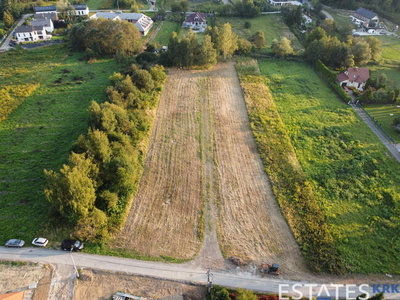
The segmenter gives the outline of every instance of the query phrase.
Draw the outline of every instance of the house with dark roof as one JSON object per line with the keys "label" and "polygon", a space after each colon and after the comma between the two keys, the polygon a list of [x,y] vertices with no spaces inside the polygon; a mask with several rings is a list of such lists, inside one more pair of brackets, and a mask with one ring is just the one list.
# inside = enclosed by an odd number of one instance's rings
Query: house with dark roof
{"label": "house with dark roof", "polygon": [[286,0],[269,0],[269,3],[273,6],[286,6],[290,5],[301,6],[302,4],[302,3],[298,1]]}
{"label": "house with dark roof", "polygon": [[51,19],[43,18],[39,18],[41,19],[33,19],[30,21],[30,25],[38,27],[38,26],[42,26],[45,31],[48,32],[53,32],[54,30],[54,25]]}
{"label": "house with dark roof", "polygon": [[358,8],[351,16],[351,18],[352,22],[358,25],[366,27],[376,27],[379,23],[379,18],[377,14],[376,13],[363,8]]}
{"label": "house with dark roof", "polygon": [[78,16],[88,16],[89,14],[89,9],[87,5],[85,4],[75,4],[77,5],[73,5],[74,9],[74,11],[71,11],[71,14]]}
{"label": "house with dark roof", "polygon": [[57,6],[52,5],[50,6],[35,6],[34,9],[35,13],[45,14],[48,13],[53,13],[57,12],[56,7]]}
{"label": "house with dark roof", "polygon": [[27,26],[18,26],[15,30],[15,36],[18,42],[26,42],[42,40],[47,40],[51,38],[52,36],[46,32],[46,31],[43,26],[36,26],[31,25]]}
{"label": "house with dark roof", "polygon": [[370,76],[368,68],[361,68],[356,67],[352,68],[349,68],[344,72],[338,75],[337,76],[337,80],[340,85],[340,86],[345,87],[345,86],[349,87],[353,87],[360,91],[364,89],[366,83]]}
{"label": "house with dark roof", "polygon": [[207,25],[206,19],[204,14],[197,12],[193,13],[187,14],[185,19],[181,26],[184,28],[191,28],[197,30],[206,30],[204,29],[208,26]]}
{"label": "house with dark roof", "polygon": [[129,22],[135,24],[143,36],[146,36],[148,32],[149,32],[153,25],[153,20],[149,17],[141,13],[125,13],[120,11],[114,12],[110,11],[112,12],[98,12],[90,17],[90,19],[104,18],[116,21],[117,20],[124,20]]}

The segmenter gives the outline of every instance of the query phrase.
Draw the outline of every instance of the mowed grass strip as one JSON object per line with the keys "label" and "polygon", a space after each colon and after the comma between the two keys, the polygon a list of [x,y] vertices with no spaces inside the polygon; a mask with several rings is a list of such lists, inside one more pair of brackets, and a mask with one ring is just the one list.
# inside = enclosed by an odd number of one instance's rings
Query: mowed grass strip
{"label": "mowed grass strip", "polygon": [[0,122],[0,200],[2,207],[0,214],[0,242],[9,238],[18,237],[28,241],[38,234],[49,234],[45,237],[52,238],[57,234],[49,220],[48,214],[50,207],[43,195],[44,182],[43,169],[51,169],[58,170],[67,160],[72,143],[87,129],[87,109],[91,100],[104,101],[106,97],[104,91],[109,83],[108,76],[118,69],[114,60],[100,60],[92,65],[79,60],[79,55],[69,56],[67,50],[59,46],[54,46],[23,52],[12,53],[13,61],[11,65],[5,62],[11,60],[9,55],[0,55],[0,64],[8,69],[8,75],[2,85],[13,84],[13,70],[17,70],[16,81],[24,82],[23,73],[26,77],[25,82],[30,82],[34,77],[40,85],[32,95],[25,99],[23,103],[8,116],[7,120]]}
{"label": "mowed grass strip", "polygon": [[400,197],[399,191],[400,183],[399,165],[368,127],[356,115],[350,107],[340,101],[313,70],[306,64],[275,59],[259,60],[261,73],[265,75],[280,115],[287,129],[301,166],[314,191],[334,239],[336,246],[349,272],[400,274],[399,258],[400,236],[398,235],[400,224],[398,212]]}

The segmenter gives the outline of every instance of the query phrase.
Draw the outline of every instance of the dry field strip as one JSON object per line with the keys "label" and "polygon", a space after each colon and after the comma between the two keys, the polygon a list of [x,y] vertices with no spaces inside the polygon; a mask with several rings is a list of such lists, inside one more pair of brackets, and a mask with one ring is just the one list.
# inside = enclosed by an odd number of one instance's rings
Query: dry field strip
{"label": "dry field strip", "polygon": [[225,257],[236,256],[255,262],[279,262],[288,273],[298,274],[305,270],[304,263],[298,247],[272,193],[269,180],[263,169],[250,128],[245,104],[237,75],[233,63],[218,64],[213,70],[169,70],[167,82],[161,98],[152,134],[144,172],[140,186],[124,228],[117,238],[118,246],[152,256],[166,256],[184,259],[192,259],[199,253],[203,238],[201,234],[205,233],[206,247],[212,247],[213,239],[207,239],[213,231],[217,232],[220,248]]}

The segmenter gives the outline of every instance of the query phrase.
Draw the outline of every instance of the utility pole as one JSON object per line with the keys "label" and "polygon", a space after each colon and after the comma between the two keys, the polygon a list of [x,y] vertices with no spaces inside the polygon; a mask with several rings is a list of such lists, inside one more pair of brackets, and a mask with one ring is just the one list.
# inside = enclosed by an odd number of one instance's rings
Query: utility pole
{"label": "utility pole", "polygon": [[213,274],[211,272],[211,268],[208,268],[207,271],[207,289],[208,293],[211,293],[212,286]]}

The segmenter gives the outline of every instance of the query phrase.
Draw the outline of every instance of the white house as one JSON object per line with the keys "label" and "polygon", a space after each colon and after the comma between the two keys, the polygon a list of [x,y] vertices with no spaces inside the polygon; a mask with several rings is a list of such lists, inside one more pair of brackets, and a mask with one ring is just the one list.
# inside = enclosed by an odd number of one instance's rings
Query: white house
{"label": "white house", "polygon": [[352,22],[358,25],[366,27],[369,27],[370,23],[374,23],[376,28],[379,22],[379,18],[377,14],[376,13],[363,8],[359,8],[350,16],[352,21]]}
{"label": "white house", "polygon": [[89,14],[89,9],[87,5],[85,4],[76,4],[78,5],[73,5],[73,6],[75,10],[75,12],[74,10],[76,16],[88,16]]}
{"label": "white house", "polygon": [[206,19],[204,14],[197,12],[193,13],[191,13],[187,15],[182,25],[183,28],[202,29],[204,30],[207,26],[207,24]]}
{"label": "white house", "polygon": [[52,5],[50,6],[35,6],[34,8],[35,14],[57,14],[56,6]]}
{"label": "white house", "polygon": [[48,32],[52,32],[54,31],[54,27],[53,23],[51,19],[43,18],[39,19],[34,19],[30,21],[30,25],[37,27],[42,26],[45,31]]}
{"label": "white house", "polygon": [[279,6],[292,5],[301,6],[302,4],[302,3],[298,1],[286,0],[269,0],[269,3],[274,6]]}
{"label": "white house", "polygon": [[18,42],[26,42],[31,41],[46,40],[51,38],[51,35],[47,34],[45,29],[41,26],[35,26],[29,25],[31,26],[20,26],[15,29],[15,35]]}
{"label": "white house", "polygon": [[148,32],[149,32],[153,25],[153,20],[149,17],[141,13],[124,13],[120,11],[114,12],[110,11],[112,12],[98,12],[90,17],[90,19],[105,18],[105,19],[116,20],[123,20],[127,21],[136,25],[143,36],[146,36]]}
{"label": "white house", "polygon": [[361,68],[355,67],[353,68],[349,68],[344,72],[338,75],[337,76],[337,80],[340,85],[341,86],[354,87],[361,92],[364,88],[366,83],[370,76],[369,73],[369,69],[367,68]]}

